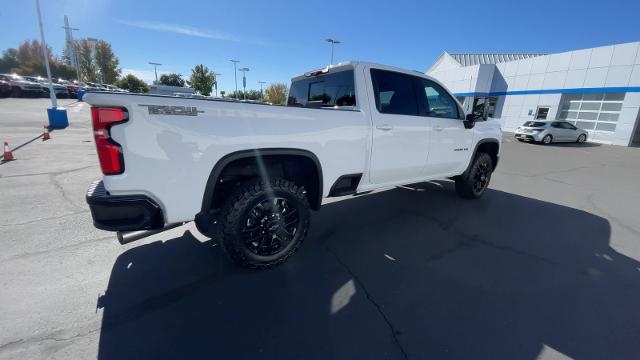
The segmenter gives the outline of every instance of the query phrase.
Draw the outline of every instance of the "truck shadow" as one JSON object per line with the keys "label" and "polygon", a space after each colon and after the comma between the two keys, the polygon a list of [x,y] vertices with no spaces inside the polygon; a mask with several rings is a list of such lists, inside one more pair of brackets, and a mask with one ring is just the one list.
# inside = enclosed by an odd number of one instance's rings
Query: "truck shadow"
{"label": "truck shadow", "polygon": [[640,358],[639,263],[610,248],[611,228],[607,220],[587,212],[491,189],[481,201],[458,200],[447,182],[416,185],[413,189],[399,189],[327,204],[314,216],[312,229],[302,250],[281,267],[261,272],[244,271],[230,264],[215,241],[200,242],[187,231],[183,236],[164,242],[155,242],[128,250],[114,264],[107,290],[97,301],[103,315],[98,358],[103,359],[149,358],[296,359],[459,358],[529,359],[561,353],[576,359]]}

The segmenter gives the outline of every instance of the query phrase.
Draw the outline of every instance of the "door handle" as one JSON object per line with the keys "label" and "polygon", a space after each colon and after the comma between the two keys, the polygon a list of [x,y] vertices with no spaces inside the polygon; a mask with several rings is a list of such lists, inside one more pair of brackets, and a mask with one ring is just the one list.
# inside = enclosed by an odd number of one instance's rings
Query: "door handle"
{"label": "door handle", "polygon": [[393,126],[386,124],[381,124],[383,125],[378,125],[376,128],[380,130],[387,131],[392,130],[393,128]]}
{"label": "door handle", "polygon": [[435,131],[441,131],[444,129],[440,126],[436,126],[432,129]]}

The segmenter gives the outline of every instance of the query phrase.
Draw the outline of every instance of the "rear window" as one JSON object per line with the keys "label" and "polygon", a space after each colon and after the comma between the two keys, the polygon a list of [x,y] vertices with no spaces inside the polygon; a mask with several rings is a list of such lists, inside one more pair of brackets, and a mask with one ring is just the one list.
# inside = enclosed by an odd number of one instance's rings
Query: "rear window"
{"label": "rear window", "polygon": [[524,123],[523,126],[528,127],[544,127],[546,123],[542,122],[528,121]]}
{"label": "rear window", "polygon": [[348,70],[335,73],[311,77],[299,80],[293,81],[290,88],[287,104],[288,106],[307,107],[319,108],[324,107],[333,107],[356,106],[356,101],[354,79],[354,74],[352,70]]}

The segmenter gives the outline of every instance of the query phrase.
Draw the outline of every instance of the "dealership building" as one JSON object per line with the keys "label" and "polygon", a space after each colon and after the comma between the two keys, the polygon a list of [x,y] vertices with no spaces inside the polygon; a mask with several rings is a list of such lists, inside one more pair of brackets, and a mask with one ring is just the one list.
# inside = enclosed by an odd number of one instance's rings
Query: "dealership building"
{"label": "dealership building", "polygon": [[640,144],[640,42],[629,43],[551,54],[469,54],[444,52],[428,70],[427,74],[441,81],[458,97],[467,111],[481,114],[486,118],[494,118],[501,122],[504,131],[513,131],[528,120],[566,120],[579,127],[588,130],[591,141],[627,146]]}

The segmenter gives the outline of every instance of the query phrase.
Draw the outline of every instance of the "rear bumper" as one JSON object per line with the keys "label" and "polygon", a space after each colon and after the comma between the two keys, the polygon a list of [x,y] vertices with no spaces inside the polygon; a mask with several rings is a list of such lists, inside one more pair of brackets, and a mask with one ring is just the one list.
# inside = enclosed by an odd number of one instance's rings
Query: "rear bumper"
{"label": "rear bumper", "polygon": [[95,228],[110,231],[129,231],[159,229],[164,226],[164,219],[162,210],[158,204],[150,198],[144,195],[134,195],[112,196],[106,190],[102,181],[96,181],[89,188],[86,195],[86,200],[90,208]]}

